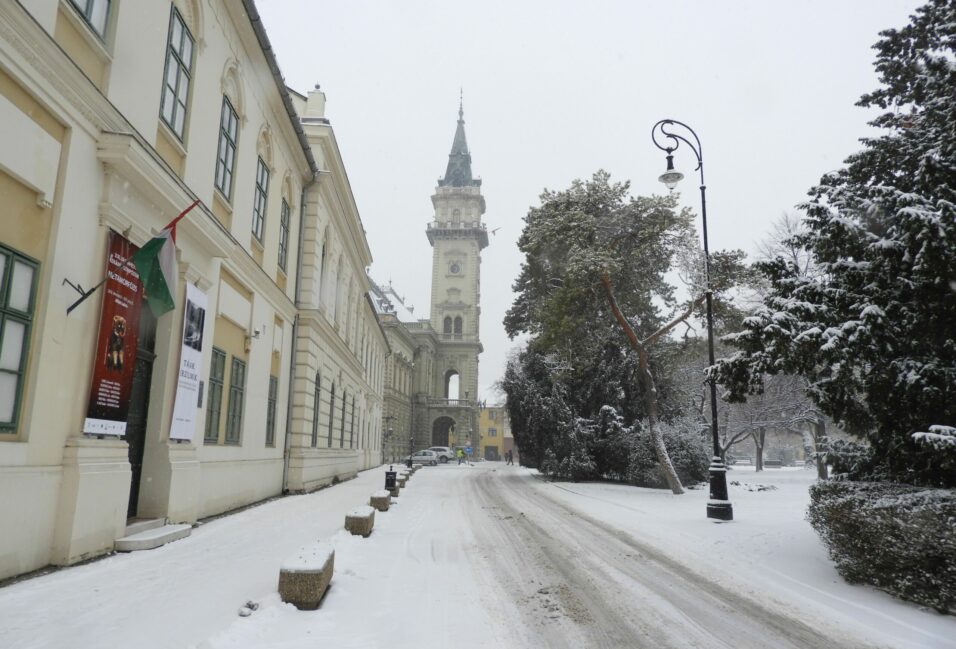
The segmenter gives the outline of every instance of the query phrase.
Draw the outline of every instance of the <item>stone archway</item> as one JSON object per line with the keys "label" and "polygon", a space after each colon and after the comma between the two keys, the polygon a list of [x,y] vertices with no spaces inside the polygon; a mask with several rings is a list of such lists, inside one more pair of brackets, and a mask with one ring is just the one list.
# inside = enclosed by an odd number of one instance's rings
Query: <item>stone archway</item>
{"label": "stone archway", "polygon": [[447,416],[443,416],[438,418],[433,422],[432,427],[431,446],[452,446],[449,442],[453,434],[456,424],[455,420]]}

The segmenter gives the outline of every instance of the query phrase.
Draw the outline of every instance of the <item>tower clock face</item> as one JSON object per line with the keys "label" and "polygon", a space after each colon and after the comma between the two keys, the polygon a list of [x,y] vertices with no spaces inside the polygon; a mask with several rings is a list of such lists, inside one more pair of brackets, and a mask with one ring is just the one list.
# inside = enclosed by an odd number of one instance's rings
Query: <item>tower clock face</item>
{"label": "tower clock face", "polygon": [[460,274],[461,270],[461,264],[457,261],[452,261],[449,267],[450,274]]}

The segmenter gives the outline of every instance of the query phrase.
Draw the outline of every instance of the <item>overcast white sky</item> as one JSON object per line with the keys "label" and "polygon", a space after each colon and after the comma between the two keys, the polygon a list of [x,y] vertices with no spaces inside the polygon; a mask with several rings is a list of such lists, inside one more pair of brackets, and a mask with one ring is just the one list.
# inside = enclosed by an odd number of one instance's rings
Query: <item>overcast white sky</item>
{"label": "overcast white sky", "polygon": [[[303,93],[319,83],[328,97],[327,115],[334,127],[374,259],[370,275],[379,282],[390,281],[423,318],[429,315],[431,253],[424,229],[433,216],[430,197],[445,169],[457,119],[459,88],[463,88],[466,131],[475,175],[482,177],[488,229],[500,228],[483,253],[480,379],[482,397],[494,402],[493,383],[500,378],[511,346],[501,324],[522,259],[516,245],[525,214],[544,188],[559,190],[603,167],[617,180],[631,179],[635,195],[664,192],[656,178],[664,169],[663,154],[653,146],[648,133],[659,118],[684,120],[698,132],[704,150],[711,248],[753,248],[773,219],[805,198],[807,189],[859,147],[857,139],[867,133],[868,112],[854,106],[860,95],[876,88],[872,47],[881,29],[903,26],[919,2],[914,0],[611,1],[368,1],[259,0],[257,4],[288,85]],[[690,153],[680,151],[674,161],[690,178],[683,183],[683,201],[699,213],[699,196]]]}

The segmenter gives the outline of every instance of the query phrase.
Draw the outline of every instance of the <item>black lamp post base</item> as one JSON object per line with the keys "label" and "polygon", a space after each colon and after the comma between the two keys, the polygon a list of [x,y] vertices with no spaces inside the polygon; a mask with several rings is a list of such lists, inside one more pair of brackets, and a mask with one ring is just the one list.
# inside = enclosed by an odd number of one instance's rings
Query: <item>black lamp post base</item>
{"label": "black lamp post base", "polygon": [[733,521],[733,508],[728,496],[728,490],[726,478],[726,468],[719,456],[714,456],[709,467],[710,485],[710,496],[707,506],[707,517],[719,521]]}

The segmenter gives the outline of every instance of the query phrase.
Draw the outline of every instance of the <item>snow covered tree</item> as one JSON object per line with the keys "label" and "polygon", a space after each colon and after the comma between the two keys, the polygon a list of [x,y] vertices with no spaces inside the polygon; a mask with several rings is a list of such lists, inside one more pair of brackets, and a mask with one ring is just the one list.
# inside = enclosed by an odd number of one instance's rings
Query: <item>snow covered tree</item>
{"label": "snow covered tree", "polygon": [[816,272],[807,274],[783,254],[758,265],[770,287],[760,310],[744,321],[743,330],[725,338],[740,350],[718,364],[716,374],[732,399],[743,400],[748,392],[759,392],[764,374],[800,374],[809,381],[809,395],[821,410],[848,432],[867,438],[873,451],[857,477],[883,477],[916,484],[956,487],[956,472],[946,470],[953,449],[922,444],[913,433],[956,424],[956,221],[956,5],[950,0],[933,0],[917,10],[906,27],[882,32],[875,64],[883,87],[862,97],[858,105],[884,109],[870,124],[883,130],[879,137],[863,139],[863,150],[849,157],[844,168],[823,177],[803,206],[805,230],[789,241],[810,255]]}
{"label": "snow covered tree", "polygon": [[664,310],[677,310],[674,288],[664,277],[672,267],[676,253],[694,233],[690,211],[677,211],[675,197],[628,197],[628,183],[611,183],[609,174],[600,170],[587,182],[576,180],[567,191],[544,191],[539,207],[530,208],[518,247],[527,257],[514,287],[518,297],[504,319],[507,333],[513,337],[521,332],[532,334],[535,349],[559,352],[570,344],[584,358],[599,356],[616,350],[619,357],[622,343],[636,354],[636,394],[642,401],[642,415],[653,441],[661,469],[674,493],[684,492],[670,459],[658,423],[661,414],[649,346],[663,337],[672,327],[691,314],[692,304],[670,323]]}

